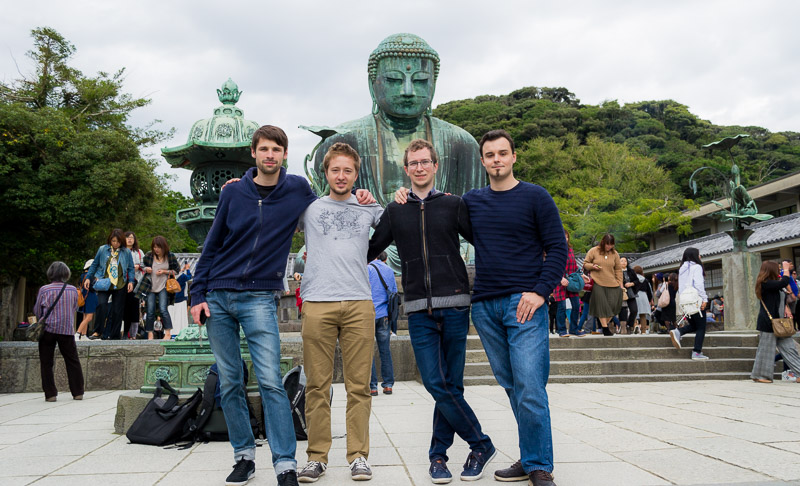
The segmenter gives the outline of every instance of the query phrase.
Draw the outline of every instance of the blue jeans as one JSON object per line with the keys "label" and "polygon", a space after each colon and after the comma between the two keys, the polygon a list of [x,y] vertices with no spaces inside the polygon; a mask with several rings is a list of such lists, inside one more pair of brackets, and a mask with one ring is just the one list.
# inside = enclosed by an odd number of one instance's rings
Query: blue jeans
{"label": "blue jeans", "polygon": [[206,297],[211,315],[206,323],[210,344],[219,369],[221,393],[221,403],[228,428],[230,442],[234,450],[235,460],[243,459],[254,460],[256,447],[250,423],[245,391],[242,386],[244,380],[240,349],[240,326],[245,334],[262,401],[265,419],[266,436],[272,453],[272,460],[276,474],[289,470],[296,470],[296,442],[289,400],[283,387],[280,369],[280,341],[276,308],[272,291],[243,291],[215,290],[208,293]]}
{"label": "blue jeans", "polygon": [[516,311],[521,295],[516,293],[506,296],[480,301],[473,304],[472,316],[474,325],[479,334],[495,377],[507,394],[518,425],[518,434],[522,465],[526,473],[536,470],[553,471],[553,450],[550,414],[546,387],[550,369],[547,307],[543,305],[536,311],[531,319],[523,323],[516,322]]}
{"label": "blue jeans", "polygon": [[151,292],[147,293],[146,314],[145,331],[150,332],[154,332],[154,323],[156,319],[156,298],[158,298],[158,303],[159,311],[162,321],[163,329],[172,329],[172,325],[170,316],[168,310],[169,295],[166,289],[162,289],[159,293]]}
{"label": "blue jeans", "polygon": [[[567,312],[566,304],[567,300],[557,302],[556,327],[559,335],[568,334],[570,330],[574,333],[578,331],[577,323],[578,321],[579,298],[577,297],[569,297],[568,299],[571,303],[572,308],[571,312]],[[566,328],[565,321],[568,319],[570,323],[569,329]]]}
{"label": "blue jeans", "polygon": [[[375,335],[381,367],[381,373],[383,381],[382,387],[393,387],[394,383],[394,379],[392,358],[390,348],[390,343],[391,331],[388,318],[384,316],[375,320]],[[376,357],[373,356],[370,386],[370,390],[376,390],[378,382],[376,368]]]}
{"label": "blue jeans", "polygon": [[[589,303],[583,303],[583,307],[580,316],[577,327],[577,331],[584,331],[584,326],[589,316]],[[594,331],[594,327],[590,331]]]}
{"label": "blue jeans", "polygon": [[448,460],[447,449],[453,444],[455,432],[468,444],[473,451],[492,453],[494,447],[489,437],[482,432],[480,424],[475,414],[464,398],[463,374],[465,365],[467,336],[469,324],[469,307],[434,309],[431,315],[424,311],[408,314],[410,340],[413,347],[418,368],[424,385],[435,401],[432,436],[429,457],[431,461],[438,457]]}

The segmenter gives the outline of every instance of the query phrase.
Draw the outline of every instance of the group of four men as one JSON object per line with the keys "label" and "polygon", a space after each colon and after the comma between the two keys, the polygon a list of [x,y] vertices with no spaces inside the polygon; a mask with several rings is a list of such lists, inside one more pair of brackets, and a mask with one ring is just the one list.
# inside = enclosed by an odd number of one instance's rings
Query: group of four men
{"label": "group of four men", "polygon": [[[429,474],[434,484],[451,482],[447,452],[457,433],[471,448],[460,479],[477,480],[497,451],[464,398],[463,378],[470,311],[498,383],[507,391],[518,428],[521,459],[510,467],[494,472],[499,481],[530,480],[534,486],[553,485],[553,454],[549,407],[545,387],[549,373],[549,347],[545,298],[560,280],[568,253],[558,209],[544,188],[514,179],[515,148],[511,136],[503,130],[490,131],[480,140],[481,159],[491,184],[458,197],[434,189],[438,162],[433,146],[425,140],[412,140],[404,154],[404,169],[411,182],[411,190],[401,189],[384,211],[367,194],[351,194],[360,169],[360,155],[346,143],[336,143],[325,153],[323,169],[330,188],[329,196],[316,198],[305,179],[285,173],[288,140],[282,129],[267,125],[254,132],[251,148],[257,167],[222,192],[215,219],[198,262],[192,289],[192,316],[197,323],[207,316],[208,336],[219,367],[223,406],[236,463],[225,484],[244,484],[254,475],[255,443],[249,423],[239,350],[239,328],[245,333],[264,407],[266,432],[279,485],[317,481],[326,472],[331,442],[330,390],[336,343],[341,347],[346,391],[347,460],[354,480],[370,480],[369,451],[370,382],[375,316],[366,264],[394,241],[401,261],[405,311],[408,315],[410,337],[423,384],[435,400]],[[289,405],[280,377],[280,341],[273,293],[283,289],[283,275],[294,229],[305,230],[308,257],[302,286],[303,358],[306,375],[307,463],[297,474],[295,455],[296,444]],[[459,234],[476,247],[476,272],[472,295],[460,251]]]}

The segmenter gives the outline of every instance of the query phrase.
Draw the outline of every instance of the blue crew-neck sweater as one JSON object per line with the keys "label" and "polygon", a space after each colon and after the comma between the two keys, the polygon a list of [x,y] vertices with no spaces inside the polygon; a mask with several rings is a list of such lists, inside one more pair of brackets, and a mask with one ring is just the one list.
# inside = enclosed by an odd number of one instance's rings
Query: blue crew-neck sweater
{"label": "blue crew-neck sweater", "polygon": [[[472,302],[524,292],[535,292],[546,299],[561,279],[566,265],[567,245],[562,224],[557,207],[548,192],[540,186],[520,181],[514,188],[504,191],[494,191],[488,186],[470,191],[463,196],[470,215],[476,252],[476,272]],[[542,258],[546,251],[547,259]]]}
{"label": "blue crew-neck sweater", "polygon": [[212,227],[204,243],[202,253],[196,266],[194,280],[191,288],[192,306],[206,301],[206,292],[217,289],[238,290],[282,290],[287,259],[293,234],[297,227],[299,217],[312,202],[317,199],[306,180],[299,176],[287,174],[285,168],[281,168],[279,180],[274,190],[265,198],[261,198],[253,180],[257,169],[251,167],[239,182],[229,185],[222,191]]}

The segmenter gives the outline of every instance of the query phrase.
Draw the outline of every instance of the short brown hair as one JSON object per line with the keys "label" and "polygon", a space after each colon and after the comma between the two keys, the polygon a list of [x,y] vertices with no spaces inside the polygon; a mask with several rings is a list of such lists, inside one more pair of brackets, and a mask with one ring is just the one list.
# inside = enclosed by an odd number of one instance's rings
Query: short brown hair
{"label": "short brown hair", "polygon": [[162,236],[157,236],[152,239],[151,245],[151,252],[155,253],[154,252],[154,248],[157,246],[161,248],[165,257],[169,254],[170,250],[166,239]]}
{"label": "short brown hair", "polygon": [[338,156],[343,156],[351,158],[354,162],[356,173],[360,170],[361,161],[358,152],[348,144],[343,142],[337,142],[332,145],[325,154],[323,161],[323,168],[324,172],[327,172],[331,158]]}
{"label": "short brown hair", "polygon": [[255,150],[258,144],[261,139],[269,140],[274,142],[283,148],[285,152],[288,151],[288,138],[284,130],[278,127],[270,125],[263,125],[253,133],[251,144],[251,149]]}
{"label": "short brown hair", "polygon": [[111,247],[111,242],[113,238],[117,238],[121,248],[127,248],[127,242],[124,234],[121,229],[113,229],[109,235],[107,239],[107,244]]}
{"label": "short brown hair", "polygon": [[492,130],[484,134],[479,142],[480,156],[483,157],[483,147],[485,143],[489,141],[493,141],[501,138],[505,138],[509,141],[512,153],[515,153],[515,144],[510,134],[506,131],[502,129],[495,129],[497,130]]}
{"label": "short brown hair", "polygon": [[431,156],[431,160],[434,164],[438,164],[438,157],[435,150],[433,146],[429,141],[422,139],[416,139],[411,141],[411,142],[404,152],[403,160],[404,166],[408,167],[408,154],[414,152],[427,148],[429,151]]}
{"label": "short brown hair", "polygon": [[633,269],[636,274],[644,276],[643,269],[641,266],[637,265],[633,267]]}

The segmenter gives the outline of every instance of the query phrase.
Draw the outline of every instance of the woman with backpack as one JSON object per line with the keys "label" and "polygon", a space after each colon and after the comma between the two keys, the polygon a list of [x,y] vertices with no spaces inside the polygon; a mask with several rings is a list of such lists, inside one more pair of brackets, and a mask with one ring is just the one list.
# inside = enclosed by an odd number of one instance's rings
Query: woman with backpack
{"label": "woman with backpack", "polygon": [[695,332],[695,339],[691,360],[707,360],[707,356],[703,355],[702,349],[706,328],[705,310],[708,298],[705,291],[704,282],[704,270],[698,249],[690,246],[684,252],[681,264],[678,273],[678,305],[682,313],[686,315],[688,325],[670,331],[673,346],[677,349],[681,349],[680,339],[682,335]]}
{"label": "woman with backpack", "polygon": [[790,262],[784,261],[780,273],[778,264],[773,261],[764,261],[756,280],[755,293],[760,301],[759,313],[757,320],[757,329],[759,333],[759,343],[751,376],[754,382],[763,383],[771,383],[774,371],[775,349],[777,348],[785,364],[793,371],[795,376],[800,376],[800,356],[792,336],[781,338],[776,338],[772,327],[771,318],[787,317],[792,318],[791,312],[785,302],[785,293],[781,290],[790,284]]}
{"label": "woman with backpack", "polygon": [[146,314],[145,329],[149,340],[153,340],[154,325],[156,318],[156,299],[158,299],[159,311],[163,325],[164,340],[171,339],[172,322],[168,310],[168,306],[174,304],[174,294],[167,291],[166,286],[168,278],[173,277],[181,270],[176,257],[169,249],[169,245],[163,236],[156,236],[151,243],[151,251],[144,256],[143,263],[145,275],[140,283],[137,295],[146,295]]}

